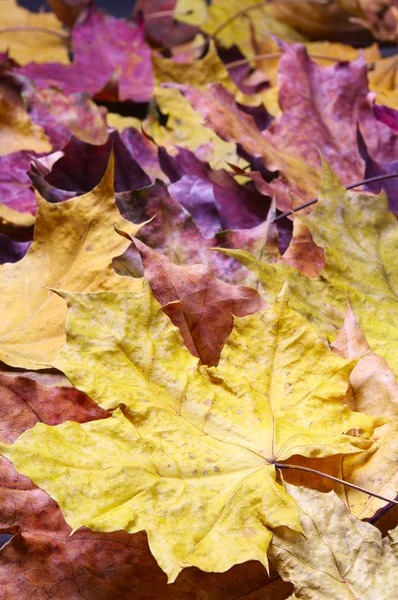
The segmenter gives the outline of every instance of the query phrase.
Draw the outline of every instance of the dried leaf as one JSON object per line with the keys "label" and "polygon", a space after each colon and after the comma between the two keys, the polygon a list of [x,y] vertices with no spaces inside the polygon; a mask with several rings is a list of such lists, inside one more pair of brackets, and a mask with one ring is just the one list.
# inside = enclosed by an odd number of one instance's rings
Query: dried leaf
{"label": "dried leaf", "polygon": [[[132,533],[146,528],[154,556],[173,582],[181,569],[192,564],[204,570],[224,571],[234,564],[255,559],[267,565],[265,551],[271,539],[271,529],[283,525],[300,532],[295,504],[276,480],[274,460],[285,460],[294,453],[320,457],[338,453],[356,453],[367,439],[341,433],[360,427],[364,436],[371,435],[374,427],[385,421],[351,412],[342,400],[353,364],[331,354],[304,319],[287,307],[287,296],[280,297],[273,307],[238,320],[217,368],[206,369],[184,348],[180,336],[145,286],[141,294],[98,293],[94,294],[62,293],[70,305],[68,342],[55,363],[79,389],[85,389],[103,408],[114,410],[112,418],[81,425],[71,422],[53,428],[40,423],[22,435],[7,452],[20,472],[28,476],[58,501],[69,524],[75,529],[83,525],[105,531],[124,529]],[[259,350],[263,359],[259,370]]]}
{"label": "dried leaf", "polygon": [[284,579],[293,583],[295,587],[295,594],[291,595],[291,600],[322,600],[326,598],[349,600],[356,598],[363,600],[389,600],[398,594],[398,557],[396,547],[398,530],[389,531],[389,536],[383,539],[379,530],[367,523],[363,523],[348,513],[342,503],[333,492],[326,494],[289,485],[287,488],[296,501],[300,509],[300,519],[304,535],[300,535],[290,531],[286,528],[280,528],[274,536],[270,551],[270,558]]}
{"label": "dried leaf", "polygon": [[0,95],[0,156],[4,156],[8,154],[22,150],[32,150],[38,153],[51,151],[52,147],[42,127],[34,123],[24,108],[11,104]]}
{"label": "dried leaf", "polygon": [[271,297],[276,296],[283,282],[288,281],[292,295],[291,306],[309,319],[319,333],[331,342],[343,325],[347,296],[370,346],[374,352],[385,358],[395,375],[398,375],[398,356],[396,343],[397,335],[394,316],[397,311],[395,255],[398,242],[398,227],[395,217],[388,211],[387,196],[345,191],[328,165],[324,163],[322,188],[315,211],[311,215],[300,217],[308,228],[316,244],[325,249],[326,263],[320,276],[312,279],[285,265],[268,265],[252,257],[249,253],[227,250],[221,251],[237,259],[254,271]]}
{"label": "dried leaf", "polygon": [[37,86],[43,89],[55,87],[67,95],[77,92],[85,92],[91,95],[99,94],[114,77],[116,90],[112,95],[112,99],[131,100],[144,103],[152,98],[153,80],[149,46],[144,42],[142,26],[121,19],[117,19],[92,6],[88,10],[83,20],[79,20],[73,27],[72,36],[73,62],[69,67],[56,62],[41,64],[30,63],[18,71],[33,79]]}
{"label": "dried leaf", "polygon": [[[1,326],[0,353],[1,360],[9,365],[32,369],[42,368],[55,358],[64,341],[64,325],[66,313],[63,301],[48,289],[59,286],[75,289],[122,289],[132,285],[114,274],[111,265],[112,256],[121,252],[127,247],[127,242],[116,235],[112,227],[115,222],[131,231],[131,224],[121,220],[114,202],[113,183],[113,160],[111,160],[108,169],[101,182],[92,192],[58,205],[51,205],[38,195],[38,211],[35,229],[35,239],[26,256],[19,263],[2,265],[0,272],[0,287],[2,291],[2,312],[5,316]],[[133,227],[132,233],[138,229]]]}
{"label": "dried leaf", "polygon": [[[35,62],[41,63],[53,60],[65,65],[69,64],[67,40],[61,25],[55,15],[43,12],[37,13],[32,13],[17,4],[16,0],[0,0],[0,29],[10,29],[10,31],[2,31],[0,35],[0,52],[9,52],[10,57],[22,65],[28,63],[34,58]],[[13,27],[34,28],[33,30],[14,31]],[[48,29],[50,32],[42,31],[39,29]],[[55,32],[54,36],[51,31]]]}
{"label": "dried leaf", "polygon": [[186,346],[193,355],[200,358],[202,364],[213,366],[218,364],[222,349],[233,328],[234,316],[241,317],[257,312],[265,307],[265,303],[259,294],[253,289],[227,284],[215,278],[210,269],[202,264],[182,267],[175,265],[164,256],[151,249],[137,239],[133,241],[138,250],[143,262],[145,276],[149,282],[154,296],[174,324],[180,331]]}

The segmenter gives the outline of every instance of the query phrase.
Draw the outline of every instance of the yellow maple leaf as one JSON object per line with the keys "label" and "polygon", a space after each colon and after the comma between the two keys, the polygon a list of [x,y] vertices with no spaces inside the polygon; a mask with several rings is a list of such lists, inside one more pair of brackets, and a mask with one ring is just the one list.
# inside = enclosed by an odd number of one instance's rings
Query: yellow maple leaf
{"label": "yellow maple leaf", "polygon": [[270,555],[272,562],[284,580],[292,582],[296,593],[290,596],[291,600],[320,600],[327,599],[350,600],[391,600],[398,596],[398,528],[389,532],[389,536],[383,539],[380,531],[371,524],[362,522],[348,513],[344,505],[333,492],[326,494],[303,488],[287,485],[290,494],[295,498],[300,510],[300,519],[304,535],[296,534],[282,527],[275,533],[270,549]]}
{"label": "yellow maple leaf", "polygon": [[325,249],[326,263],[319,277],[310,279],[298,271],[285,265],[266,264],[247,252],[236,250],[218,250],[237,259],[255,272],[269,296],[276,297],[283,282],[288,281],[291,292],[291,306],[306,317],[313,324],[320,335],[332,342],[343,324],[347,297],[357,317],[371,349],[385,359],[397,377],[398,373],[398,298],[398,271],[396,267],[396,257],[398,250],[398,225],[395,218],[388,208],[388,201],[384,192],[379,195],[346,191],[330,168],[324,160],[321,191],[315,211],[310,215],[301,217],[311,234],[316,244]]}
{"label": "yellow maple leaf", "polygon": [[38,63],[54,61],[64,64],[69,64],[67,35],[60,22],[54,14],[42,12],[38,13],[32,13],[26,9],[19,6],[15,0],[0,0],[0,52],[9,52],[10,57],[22,65],[29,63],[33,60]]}
{"label": "yellow maple leaf", "polygon": [[31,150],[39,153],[50,152],[52,147],[42,127],[32,122],[28,114],[24,108],[18,104],[10,102],[0,95],[0,157],[20,150]]}
{"label": "yellow maple leaf", "polygon": [[0,359],[11,366],[32,369],[42,368],[55,358],[65,339],[64,326],[67,312],[62,300],[47,288],[60,286],[76,290],[123,289],[129,282],[115,274],[111,264],[112,258],[127,249],[128,241],[114,233],[113,224],[118,221],[120,228],[127,227],[134,234],[139,228],[121,218],[114,201],[113,182],[113,157],[104,176],[96,188],[88,193],[59,204],[50,204],[37,194],[37,212],[34,241],[25,257],[16,264],[7,263],[0,267],[1,312],[3,316],[0,328]]}
{"label": "yellow maple leaf", "polygon": [[[87,293],[59,292],[69,303],[68,341],[53,365],[65,372],[70,380],[104,408],[114,411],[112,418],[84,424],[69,422],[53,428],[40,423],[22,435],[9,450],[4,450],[20,472],[28,476],[57,501],[73,530],[85,524],[93,530],[133,532],[147,530],[151,551],[172,582],[183,567],[194,565],[205,571],[225,571],[233,565],[255,558],[267,566],[266,552],[274,528],[283,525],[300,532],[296,505],[276,478],[275,461],[285,460],[294,453],[320,457],[338,453],[355,453],[370,444],[366,438],[382,420],[351,411],[343,402],[348,377],[355,363],[336,356],[322,343],[306,320],[289,308],[285,291],[272,307],[238,320],[225,347],[218,367],[202,367],[184,346],[178,330],[169,321],[145,284],[141,293]],[[342,433],[360,427],[363,438]]]}

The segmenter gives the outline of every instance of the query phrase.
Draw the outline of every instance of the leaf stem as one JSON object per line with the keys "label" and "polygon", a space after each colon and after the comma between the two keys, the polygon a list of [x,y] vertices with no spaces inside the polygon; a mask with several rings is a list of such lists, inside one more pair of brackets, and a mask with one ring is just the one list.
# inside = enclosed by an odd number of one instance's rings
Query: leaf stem
{"label": "leaf stem", "polygon": [[[362,185],[374,182],[393,178],[398,177],[398,172],[393,173],[381,175],[373,177],[345,186],[346,191]],[[291,210],[285,212],[275,218],[273,222],[275,222],[281,219],[299,211],[305,208],[318,202],[318,198],[309,201]]]}
{"label": "leaf stem", "polygon": [[392,503],[398,505],[398,501],[386,498],[382,496],[355,485],[333,476],[314,469],[302,466],[284,463],[274,462],[275,468],[284,469],[298,470],[311,473],[320,476],[349,487],[361,492],[379,499],[389,503]]}
{"label": "leaf stem", "polygon": [[31,26],[14,26],[12,27],[0,28],[0,34],[11,32],[24,32],[28,31],[45,33],[53,35],[63,40],[69,40],[69,33],[53,30],[48,28]]}
{"label": "leaf stem", "polygon": [[154,13],[145,14],[145,20],[157,19],[165,17],[183,16],[187,16],[192,14],[195,12],[192,10],[177,11],[169,10],[162,10],[164,11],[152,12]]}
{"label": "leaf stem", "polygon": [[[227,68],[231,68],[243,65],[251,61],[254,61],[262,59],[268,59],[279,58],[283,56],[284,52],[280,52],[276,53],[266,53],[252,56],[254,57],[240,59],[230,63],[226,63],[224,66]],[[309,57],[321,60],[328,60],[334,62],[344,62],[344,59],[340,59],[335,57],[330,57],[322,55],[314,54],[309,54]]]}
{"label": "leaf stem", "polygon": [[[272,3],[272,0],[265,0],[262,2],[258,2],[238,11],[232,15],[218,27],[209,36],[205,42],[208,43],[219,35],[220,32],[232,22],[238,18],[254,10],[265,7],[263,5],[274,3],[272,4],[287,4],[302,3],[302,0],[276,0]],[[328,4],[331,2],[328,0],[310,0],[311,3],[320,4]]]}

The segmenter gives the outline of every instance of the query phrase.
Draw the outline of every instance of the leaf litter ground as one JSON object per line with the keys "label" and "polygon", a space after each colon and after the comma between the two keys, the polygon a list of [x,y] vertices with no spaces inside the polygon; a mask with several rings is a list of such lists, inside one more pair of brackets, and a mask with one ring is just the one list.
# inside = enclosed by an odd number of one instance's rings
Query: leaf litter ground
{"label": "leaf litter ground", "polygon": [[[395,40],[396,18],[393,6],[379,12],[366,0],[354,8],[344,1],[303,5],[216,1],[138,2],[131,18],[117,20],[86,1],[48,0],[53,12],[31,13],[10,0],[0,0],[0,279],[2,310],[0,357],[1,531],[13,536],[0,552],[0,579],[7,599],[86,598],[248,600],[390,598],[398,596],[397,518],[393,510],[398,481],[396,291],[398,161],[397,60],[382,58],[377,42],[361,51],[340,43],[350,32],[363,42]],[[315,198],[317,204],[276,221],[275,217]],[[376,526],[381,513],[390,530],[384,538]],[[371,178],[354,192],[343,188]],[[325,22],[334,41],[325,43]]]}

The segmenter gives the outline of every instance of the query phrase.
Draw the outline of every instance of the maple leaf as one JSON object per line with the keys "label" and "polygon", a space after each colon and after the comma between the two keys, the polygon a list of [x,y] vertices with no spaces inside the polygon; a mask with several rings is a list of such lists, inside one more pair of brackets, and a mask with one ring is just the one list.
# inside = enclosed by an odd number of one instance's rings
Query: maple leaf
{"label": "maple leaf", "polygon": [[315,211],[310,215],[301,217],[311,233],[316,244],[325,250],[326,264],[318,278],[309,279],[296,270],[284,265],[267,265],[249,254],[238,250],[218,250],[237,259],[254,271],[270,296],[276,296],[283,282],[288,281],[291,292],[291,306],[309,319],[320,335],[332,342],[343,324],[347,296],[372,350],[385,359],[395,374],[398,374],[397,332],[394,317],[397,311],[395,255],[398,239],[398,228],[395,217],[388,210],[387,198],[383,193],[378,196],[364,193],[349,192],[343,188],[329,166],[324,161],[321,191]]}
{"label": "maple leaf", "polygon": [[[82,425],[71,422],[52,428],[40,423],[22,435],[9,449],[3,449],[19,470],[56,499],[73,530],[85,524],[95,530],[110,531],[124,529],[132,533],[146,528],[154,557],[173,582],[182,568],[193,564],[204,570],[224,571],[235,564],[254,558],[267,565],[266,552],[274,528],[283,525],[300,532],[295,503],[276,480],[275,460],[285,460],[294,453],[315,457],[358,452],[375,426],[386,421],[351,412],[342,401],[353,364],[332,354],[304,319],[288,307],[286,295],[279,298],[273,307],[238,320],[225,347],[218,367],[203,368],[183,346],[181,338],[145,285],[142,292],[136,294],[60,292],[70,305],[68,342],[54,364],[77,386],[106,409],[115,410],[111,418]],[[340,433],[354,428],[362,429],[363,438]],[[259,350],[262,357],[260,370],[258,362]]]}
{"label": "maple leaf", "polygon": [[[50,59],[62,64],[69,64],[67,41],[62,25],[54,15],[43,12],[33,13],[19,6],[15,0],[0,0],[0,27],[7,31],[2,31],[0,39],[0,52],[9,52],[10,57],[22,65],[29,62],[33,59],[39,63],[46,62]],[[21,27],[21,31],[12,29]],[[49,30],[43,32],[39,29]]]}
{"label": "maple leaf", "polygon": [[175,265],[164,256],[151,249],[135,238],[133,241],[139,252],[143,262],[145,276],[149,282],[154,296],[174,324],[180,331],[186,346],[193,355],[200,358],[202,363],[209,366],[217,365],[224,345],[233,328],[233,316],[243,317],[256,312],[265,307],[265,303],[259,294],[251,288],[231,285],[216,279],[209,268],[203,265],[197,265],[181,267]]}
{"label": "maple leaf", "polygon": [[[253,562],[235,567],[223,575],[207,574],[191,568],[172,585],[167,585],[165,576],[150,553],[145,534],[109,533],[96,533],[84,528],[70,536],[70,527],[66,524],[56,503],[27,479],[18,473],[7,459],[0,458],[1,483],[0,490],[0,530],[16,534],[0,552],[0,577],[3,592],[12,600],[31,600],[33,593],[43,598],[55,594],[77,600],[106,599],[110,596],[128,600],[145,596],[149,600],[202,600],[207,597],[216,600],[234,600],[255,590],[278,593],[280,598],[289,596],[290,585],[282,582],[272,570],[270,578],[261,564]],[[2,398],[0,436],[2,442],[10,442],[39,421],[54,425],[69,419],[80,422],[107,417],[107,413],[76,389],[61,387],[50,388],[15,373],[0,376],[0,389]],[[35,373],[29,376],[53,380],[56,376]]]}
{"label": "maple leaf", "polygon": [[299,535],[283,527],[275,533],[270,549],[270,558],[283,578],[294,583],[296,593],[291,596],[291,600],[321,600],[325,598],[338,598],[342,600],[350,600],[355,597],[364,600],[389,600],[398,594],[398,557],[396,548],[398,537],[398,528],[389,532],[389,536],[383,539],[380,531],[370,524],[362,522],[348,513],[342,503],[333,492],[323,494],[313,490],[287,485],[290,494],[295,498],[300,510],[300,519],[304,535]]}
{"label": "maple leaf", "polygon": [[0,287],[2,291],[2,310],[6,317],[1,325],[0,350],[1,361],[14,366],[36,369],[44,366],[55,357],[64,340],[64,324],[66,313],[63,302],[49,291],[48,287],[61,285],[79,289],[122,289],[127,284],[123,278],[116,276],[111,267],[111,257],[127,248],[127,242],[114,233],[112,226],[117,221],[120,227],[133,228],[132,235],[138,228],[121,219],[114,202],[113,183],[113,157],[101,182],[92,192],[57,205],[51,205],[39,196],[34,240],[27,254],[19,263],[2,265],[0,272]]}
{"label": "maple leaf", "polygon": [[153,80],[149,46],[144,42],[142,26],[108,15],[91,5],[83,20],[79,20],[72,29],[72,46],[74,58],[71,66],[65,66],[56,61],[42,64],[30,63],[17,71],[30,77],[38,87],[46,89],[54,86],[67,95],[76,92],[85,92],[93,96],[99,93],[115,77],[116,95],[121,101],[129,99],[138,102],[145,102],[151,99],[153,90]]}

